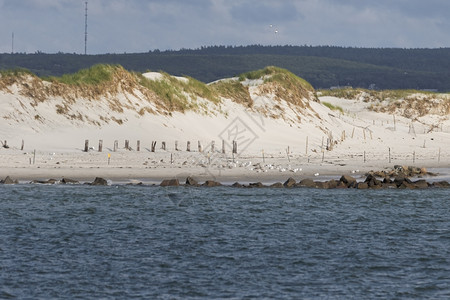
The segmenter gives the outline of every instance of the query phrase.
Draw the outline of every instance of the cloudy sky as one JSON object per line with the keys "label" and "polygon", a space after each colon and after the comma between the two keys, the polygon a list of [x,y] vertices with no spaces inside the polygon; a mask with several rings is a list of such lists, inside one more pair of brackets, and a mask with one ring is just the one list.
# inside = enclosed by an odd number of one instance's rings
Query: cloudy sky
{"label": "cloudy sky", "polygon": [[[156,49],[164,50],[168,49],[193,48],[212,45],[248,45],[252,44],[273,45],[327,45],[361,47],[384,47],[427,48],[450,47],[450,0],[176,0],[88,0],[88,54],[145,52]],[[12,51],[14,34],[14,51],[32,53],[39,51],[47,53],[84,53],[85,0],[0,0],[0,53],[8,53]]]}

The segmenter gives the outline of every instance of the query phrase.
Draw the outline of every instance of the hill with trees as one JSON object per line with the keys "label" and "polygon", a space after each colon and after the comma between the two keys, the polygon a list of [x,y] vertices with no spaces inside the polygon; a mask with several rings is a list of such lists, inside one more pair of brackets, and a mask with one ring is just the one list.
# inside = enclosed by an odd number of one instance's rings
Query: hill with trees
{"label": "hill with trees", "polygon": [[0,70],[24,68],[42,77],[74,73],[81,69],[88,68],[96,64],[119,64],[129,71],[144,72],[149,70],[162,71],[179,76],[189,76],[206,83],[268,66],[275,66],[286,69],[310,82],[316,90],[338,86],[347,86],[377,89],[408,89],[450,91],[450,48],[428,49],[372,48],[353,48],[326,46],[270,46],[252,45],[235,47],[229,46],[216,46],[188,49],[161,51],[157,50],[144,53],[87,55],[62,53],[48,54],[39,52],[32,54],[21,53],[7,54],[0,54]]}

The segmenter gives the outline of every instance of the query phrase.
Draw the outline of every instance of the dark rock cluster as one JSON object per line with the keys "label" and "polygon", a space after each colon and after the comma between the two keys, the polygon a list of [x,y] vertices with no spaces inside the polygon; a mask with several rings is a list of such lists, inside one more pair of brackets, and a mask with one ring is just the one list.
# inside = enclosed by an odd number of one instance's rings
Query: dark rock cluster
{"label": "dark rock cluster", "polygon": [[[351,188],[356,189],[414,189],[437,188],[450,188],[450,183],[443,181],[430,183],[423,179],[413,181],[407,177],[399,175],[391,179],[391,178],[387,176],[382,178],[370,173],[366,177],[364,181],[357,181],[354,177],[347,175],[342,175],[339,180],[319,181],[314,181],[311,179],[304,179],[298,182],[294,178],[289,178],[283,183],[279,182],[269,185],[265,185],[260,182],[245,184],[243,184],[236,182],[230,187],[239,188],[307,188],[330,189],[347,189]],[[209,180],[202,184],[200,184],[189,176],[186,180],[185,186],[190,186],[201,187],[199,186],[210,187],[221,186],[222,184],[218,182]],[[182,186],[178,179],[168,179],[162,181],[160,185],[164,187],[173,186]]]}

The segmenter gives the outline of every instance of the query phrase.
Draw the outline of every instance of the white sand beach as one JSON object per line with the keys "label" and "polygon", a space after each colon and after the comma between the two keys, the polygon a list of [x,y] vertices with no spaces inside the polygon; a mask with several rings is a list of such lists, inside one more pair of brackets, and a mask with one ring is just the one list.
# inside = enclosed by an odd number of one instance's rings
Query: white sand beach
{"label": "white sand beach", "polygon": [[[8,146],[0,148],[0,178],[10,176],[24,182],[34,179],[69,178],[88,181],[98,176],[117,182],[138,182],[157,183],[166,178],[184,178],[192,176],[201,180],[213,179],[222,182],[270,182],[283,181],[289,178],[324,178],[348,174],[358,177],[371,170],[381,170],[398,165],[410,165],[429,168],[448,179],[450,167],[450,123],[448,111],[442,111],[437,100],[437,111],[430,110],[425,114],[403,111],[377,112],[372,108],[383,103],[360,98],[351,100],[321,95],[316,99],[312,93],[296,104],[281,98],[275,87],[260,80],[247,80],[240,83],[247,88],[254,105],[250,107],[224,97],[217,103],[186,93],[188,100],[196,104],[197,109],[180,112],[161,109],[142,91],[119,81],[115,93],[107,92],[92,99],[82,96],[67,97],[45,92],[45,87],[52,84],[47,82],[36,83],[36,78],[27,77],[8,85],[0,85],[0,140]],[[158,73],[148,73],[143,75],[150,80],[166,80]],[[329,109],[323,102],[339,107],[343,111]],[[233,140],[237,142],[237,153],[232,153]],[[89,152],[84,152],[85,140],[89,141]],[[449,95],[439,95],[444,101],[449,101]],[[152,142],[156,142],[155,152],[151,152]],[[129,148],[125,149],[125,140],[129,140]],[[35,88],[31,94],[29,89],[34,83]],[[104,148],[99,152],[99,140]],[[115,140],[119,148],[114,151]],[[190,151],[186,150],[190,141]]]}

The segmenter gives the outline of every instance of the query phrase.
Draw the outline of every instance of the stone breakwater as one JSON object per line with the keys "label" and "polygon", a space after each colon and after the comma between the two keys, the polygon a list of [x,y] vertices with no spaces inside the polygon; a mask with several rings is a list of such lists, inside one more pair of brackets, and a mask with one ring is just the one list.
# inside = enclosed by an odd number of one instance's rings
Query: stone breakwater
{"label": "stone breakwater", "polygon": [[[306,188],[329,189],[416,189],[439,188],[450,188],[450,183],[446,181],[429,182],[423,179],[413,180],[405,176],[396,174],[395,178],[383,173],[375,172],[369,172],[364,181],[359,181],[354,177],[347,175],[342,175],[338,181],[334,179],[326,181],[315,181],[311,179],[304,179],[297,182],[294,178],[290,177],[284,183],[278,182],[268,185],[259,182],[244,184],[237,182],[231,185],[223,185],[222,183],[212,180],[208,180],[202,183],[200,183],[191,177],[187,177],[185,182],[180,182],[179,179],[165,179],[158,186],[165,187],[188,186],[193,187],[209,187],[226,186],[234,188]],[[97,177],[91,182],[86,182],[82,183],[78,181],[66,178],[58,180],[54,179],[42,180],[33,180],[28,184],[45,184],[49,185],[58,184],[78,184],[98,186],[105,186],[110,185],[109,181],[101,177]],[[3,180],[0,180],[0,184],[19,184],[18,179],[13,179],[8,176]],[[127,185],[145,185],[141,182]]]}
{"label": "stone breakwater", "polygon": [[[319,181],[314,181],[311,179],[304,179],[298,182],[294,179],[290,177],[283,183],[279,182],[269,185],[265,185],[260,182],[246,184],[242,184],[238,182],[234,183],[229,187],[240,188],[308,188],[331,189],[415,189],[438,188],[450,188],[450,183],[446,181],[442,181],[430,183],[423,179],[416,180],[414,181],[407,177],[402,177],[398,176],[392,179],[386,177],[382,179],[371,174],[368,174],[364,181],[358,182],[354,177],[347,175],[342,175],[339,180]],[[162,181],[160,185],[164,187],[175,186],[184,186],[207,187],[224,186],[219,182],[208,180],[201,184],[191,177],[188,177],[185,183],[180,183],[178,179],[167,179]]]}

